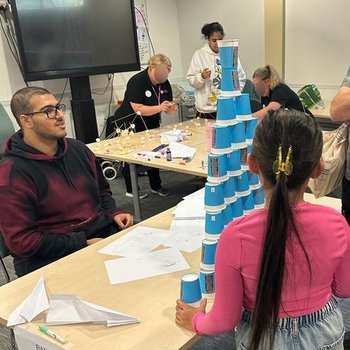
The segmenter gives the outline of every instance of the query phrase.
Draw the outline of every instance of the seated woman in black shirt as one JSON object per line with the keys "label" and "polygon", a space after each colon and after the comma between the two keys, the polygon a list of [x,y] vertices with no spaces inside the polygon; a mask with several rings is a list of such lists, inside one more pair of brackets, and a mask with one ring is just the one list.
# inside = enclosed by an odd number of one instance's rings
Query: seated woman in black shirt
{"label": "seated woman in black shirt", "polygon": [[261,120],[266,116],[269,110],[276,110],[283,108],[293,109],[306,112],[296,93],[284,83],[273,66],[269,65],[258,68],[253,75],[253,82],[256,89],[261,98],[262,109],[254,113],[254,116]]}

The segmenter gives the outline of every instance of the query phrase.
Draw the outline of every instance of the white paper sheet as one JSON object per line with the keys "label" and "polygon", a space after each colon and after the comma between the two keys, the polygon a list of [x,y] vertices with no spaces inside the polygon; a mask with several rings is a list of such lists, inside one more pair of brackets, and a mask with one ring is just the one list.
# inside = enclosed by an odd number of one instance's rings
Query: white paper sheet
{"label": "white paper sheet", "polygon": [[100,250],[99,249],[99,253],[110,255],[128,257],[137,259],[141,258],[158,246],[165,240],[169,237],[170,233],[168,230],[165,230],[142,226],[138,226],[120,238],[116,239],[116,240]]}
{"label": "white paper sheet", "polygon": [[51,350],[64,350],[64,348],[58,345],[58,342],[50,338],[46,339],[44,335],[42,337],[31,332],[27,330],[21,326],[15,326],[14,331],[15,337],[18,350],[36,350],[40,349]]}
{"label": "white paper sheet", "polygon": [[185,200],[196,199],[198,198],[199,199],[204,203],[204,197],[205,191],[205,187],[203,187],[203,188],[192,193],[182,198]]}
{"label": "white paper sheet", "polygon": [[205,215],[204,202],[202,198],[197,197],[199,198],[195,198],[182,201],[178,204],[176,209],[173,211],[175,219],[179,220],[194,219],[205,219]]}
{"label": "white paper sheet", "polygon": [[177,248],[170,248],[148,253],[150,254],[139,260],[127,258],[123,258],[105,261],[105,264],[111,285],[113,285],[151,277],[184,270],[190,267],[185,259]]}
{"label": "white paper sheet", "polygon": [[17,307],[10,315],[7,323],[7,327],[9,327],[21,324],[32,321],[34,318],[49,307],[49,303],[45,287],[44,278],[45,277],[41,276],[33,290],[29,296],[23,301]]}
{"label": "white paper sheet", "polygon": [[52,296],[46,322],[49,325],[85,323],[106,323],[107,327],[135,323],[140,322],[135,318],[130,316],[116,311],[112,309],[95,304],[82,300],[75,295],[62,294],[58,294]]}
{"label": "white paper sheet", "polygon": [[172,158],[193,158],[197,150],[196,148],[190,147],[180,143],[175,142],[171,142],[168,147],[169,147],[171,152]]}
{"label": "white paper sheet", "polygon": [[184,138],[181,131],[182,130],[176,129],[173,130],[164,132],[160,134],[161,137],[165,139],[169,142],[178,142],[183,140]]}
{"label": "white paper sheet", "polygon": [[183,251],[190,253],[200,248],[201,248],[203,239],[205,239],[205,232],[204,234],[205,226],[205,220],[173,220],[170,229],[171,236],[163,243],[165,246],[172,247],[176,247]]}

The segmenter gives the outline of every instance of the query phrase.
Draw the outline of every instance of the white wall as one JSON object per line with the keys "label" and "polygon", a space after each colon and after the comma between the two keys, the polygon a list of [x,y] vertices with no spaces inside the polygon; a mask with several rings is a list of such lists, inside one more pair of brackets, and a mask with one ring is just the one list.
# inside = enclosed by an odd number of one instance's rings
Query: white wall
{"label": "white wall", "polygon": [[286,0],[286,82],[296,89],[308,83],[314,83],[319,87],[324,100],[329,101],[336,93],[347,71],[350,61],[349,26],[350,0],[337,0],[333,1],[325,0]]}
{"label": "white wall", "polygon": [[240,59],[249,79],[257,67],[264,64],[264,0],[251,0],[247,1],[229,0],[221,0],[214,2],[211,0],[177,0],[178,6],[179,25],[180,33],[180,42],[183,70],[186,75],[193,53],[205,43],[201,36],[201,29],[204,24],[217,21],[222,25],[226,34],[226,38],[238,38],[240,41]]}

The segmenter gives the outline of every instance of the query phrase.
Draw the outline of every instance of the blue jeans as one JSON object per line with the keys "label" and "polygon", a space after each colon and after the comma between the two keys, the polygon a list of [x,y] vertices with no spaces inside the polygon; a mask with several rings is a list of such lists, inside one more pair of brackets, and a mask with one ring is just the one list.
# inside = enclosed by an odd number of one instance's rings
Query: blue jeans
{"label": "blue jeans", "polygon": [[[320,310],[310,314],[294,318],[283,318],[279,320],[279,324],[277,328],[273,350],[292,350],[296,349],[305,350],[339,350],[344,349],[343,344],[344,332],[345,334],[342,315],[337,302],[335,298],[331,298],[329,302]],[[245,310],[242,315],[241,320],[236,329],[236,350],[244,350],[248,349],[250,338],[251,325],[250,324],[252,313]],[[266,349],[266,346],[260,346],[259,349]]]}
{"label": "blue jeans", "polygon": [[340,309],[342,313],[345,331],[345,339],[350,340],[350,298],[336,298],[338,302],[339,306]]}

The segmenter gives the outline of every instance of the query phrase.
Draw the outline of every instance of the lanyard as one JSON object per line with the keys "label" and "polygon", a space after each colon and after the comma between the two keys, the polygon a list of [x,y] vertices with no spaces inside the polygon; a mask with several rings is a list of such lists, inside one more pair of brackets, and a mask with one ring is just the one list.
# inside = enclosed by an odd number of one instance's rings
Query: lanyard
{"label": "lanyard", "polygon": [[151,85],[154,92],[156,96],[158,101],[158,105],[162,104],[160,103],[161,89],[161,85],[159,85],[158,95],[153,85]]}

